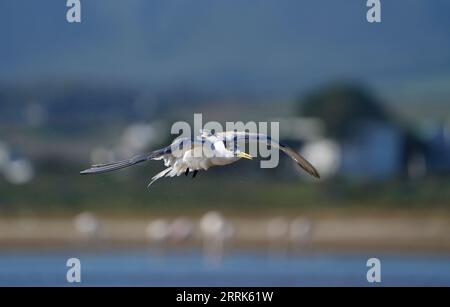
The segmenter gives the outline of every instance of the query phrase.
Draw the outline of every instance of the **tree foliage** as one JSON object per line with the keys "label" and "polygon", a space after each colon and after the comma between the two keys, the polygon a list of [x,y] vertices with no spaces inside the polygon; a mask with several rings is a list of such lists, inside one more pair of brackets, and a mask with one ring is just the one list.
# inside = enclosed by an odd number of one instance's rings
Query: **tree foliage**
{"label": "tree foliage", "polygon": [[319,118],[323,120],[326,126],[329,135],[337,138],[341,138],[352,132],[362,121],[389,121],[389,117],[386,111],[383,107],[371,93],[363,87],[355,84],[332,84],[311,92],[299,101],[301,116],[314,117]]}

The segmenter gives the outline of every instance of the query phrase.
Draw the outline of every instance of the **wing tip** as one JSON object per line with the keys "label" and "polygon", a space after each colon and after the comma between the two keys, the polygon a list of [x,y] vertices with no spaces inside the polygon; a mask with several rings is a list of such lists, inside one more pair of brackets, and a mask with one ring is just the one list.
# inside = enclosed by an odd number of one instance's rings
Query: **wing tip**
{"label": "wing tip", "polygon": [[85,169],[87,170],[80,171],[80,173],[78,174],[83,175],[87,175],[92,174],[92,169]]}
{"label": "wing tip", "polygon": [[98,166],[94,165],[90,168],[79,172],[80,175],[89,175],[96,174],[108,171],[108,170]]}
{"label": "wing tip", "polygon": [[318,179],[322,178],[321,177],[319,173],[315,168],[314,170],[311,174],[312,176]]}
{"label": "wing tip", "polygon": [[310,165],[309,166],[311,167],[307,168],[302,165],[303,164],[298,163],[298,165],[310,175],[315,178],[319,179],[321,178],[320,174],[314,166]]}

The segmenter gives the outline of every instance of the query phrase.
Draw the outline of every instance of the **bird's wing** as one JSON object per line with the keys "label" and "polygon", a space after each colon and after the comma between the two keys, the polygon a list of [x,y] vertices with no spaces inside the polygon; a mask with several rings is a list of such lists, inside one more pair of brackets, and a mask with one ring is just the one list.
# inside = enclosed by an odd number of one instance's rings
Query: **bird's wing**
{"label": "bird's wing", "polygon": [[208,143],[208,140],[202,140],[186,138],[177,138],[172,144],[168,146],[151,152],[146,154],[134,156],[132,158],[115,162],[106,164],[102,164],[92,165],[91,168],[84,170],[79,173],[83,175],[103,173],[113,171],[132,166],[136,164],[150,160],[160,159],[168,155],[172,155],[176,158],[181,157],[183,153],[187,150],[192,148],[203,144]]}
{"label": "bird's wing", "polygon": [[225,132],[220,132],[216,133],[216,137],[221,137],[226,143],[227,147],[233,146],[237,146],[238,142],[244,140],[246,143],[251,142],[263,142],[269,145],[280,149],[292,159],[303,169],[308,173],[316,178],[320,178],[320,174],[311,163],[294,150],[286,145],[281,143],[267,135],[258,133],[257,133],[227,131]]}
{"label": "bird's wing", "polygon": [[164,148],[156,150],[148,154],[138,155],[128,159],[115,162],[106,164],[102,164],[92,165],[91,168],[84,170],[79,173],[83,175],[103,173],[113,171],[124,168],[143,162],[153,159],[158,158],[164,155],[170,147],[170,146]]}

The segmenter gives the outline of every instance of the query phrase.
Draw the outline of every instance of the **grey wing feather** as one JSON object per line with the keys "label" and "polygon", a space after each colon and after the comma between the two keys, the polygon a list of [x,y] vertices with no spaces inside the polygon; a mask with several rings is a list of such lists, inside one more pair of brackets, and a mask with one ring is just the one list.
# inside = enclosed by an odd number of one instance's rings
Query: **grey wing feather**
{"label": "grey wing feather", "polygon": [[227,132],[217,133],[217,136],[223,138],[228,142],[236,144],[237,141],[244,140],[247,142],[253,141],[260,142],[265,142],[270,145],[277,147],[281,150],[297,163],[301,168],[311,175],[317,178],[321,178],[319,173],[312,164],[294,150],[286,145],[280,143],[269,136],[264,134],[244,132],[237,132],[229,131]]}
{"label": "grey wing feather", "polygon": [[106,164],[102,164],[94,165],[90,168],[80,172],[82,175],[103,173],[113,171],[124,168],[143,162],[160,157],[165,154],[169,153],[170,149],[170,146],[152,152],[148,154],[135,156],[130,159],[120,161]]}
{"label": "grey wing feather", "polygon": [[303,157],[291,148],[281,144],[279,146],[282,151],[284,152],[295,161],[296,161],[299,166],[308,173],[313,176],[320,179],[320,175],[316,168],[308,161]]}
{"label": "grey wing feather", "polygon": [[117,170],[135,165],[136,164],[150,160],[155,159],[161,158],[162,156],[171,154],[174,155],[176,154],[181,155],[185,151],[193,146],[207,142],[205,141],[188,138],[178,138],[170,145],[161,149],[159,149],[147,154],[135,156],[130,159],[128,159],[111,163],[94,165],[90,168],[80,172],[83,175],[104,173]]}

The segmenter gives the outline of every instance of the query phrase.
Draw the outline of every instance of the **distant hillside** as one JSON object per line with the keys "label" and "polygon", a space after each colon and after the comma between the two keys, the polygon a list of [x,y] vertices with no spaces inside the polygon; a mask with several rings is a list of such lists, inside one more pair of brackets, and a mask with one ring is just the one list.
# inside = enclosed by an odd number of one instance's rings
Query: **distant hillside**
{"label": "distant hillside", "polygon": [[[337,1],[333,0],[311,1],[286,0],[276,1],[265,0],[251,1],[206,0],[184,1],[174,0],[82,1],[82,23],[75,25],[65,22],[65,1],[39,1],[3,0],[0,4],[0,36],[2,43],[0,50],[0,80],[11,81],[78,79],[92,82],[109,81],[124,85],[163,88],[183,87],[226,94],[293,97],[299,90],[336,78],[352,78],[395,93],[396,89],[435,80],[425,92],[436,91],[436,84],[450,80],[450,21],[448,17],[450,2],[444,0],[426,1],[382,1],[382,24],[367,24],[365,1]],[[446,99],[450,97],[445,91]]]}

